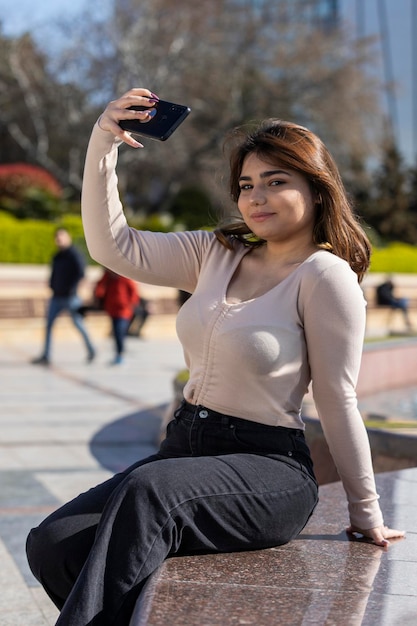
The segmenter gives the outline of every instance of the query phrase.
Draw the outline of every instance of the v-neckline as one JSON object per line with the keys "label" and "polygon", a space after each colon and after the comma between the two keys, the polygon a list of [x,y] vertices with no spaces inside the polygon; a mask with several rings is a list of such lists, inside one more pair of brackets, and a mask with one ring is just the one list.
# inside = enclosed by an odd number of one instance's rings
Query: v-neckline
{"label": "v-neckline", "polygon": [[252,302],[258,299],[266,296],[284,284],[308,261],[315,255],[324,250],[316,250],[313,252],[300,263],[286,276],[275,285],[265,291],[265,292],[251,298],[238,300],[234,302],[229,300],[228,295],[230,284],[239,266],[243,259],[251,250],[249,247],[248,249],[243,251],[243,254],[240,255],[236,262],[232,267],[227,277],[223,295],[223,303],[228,306],[234,306]]}

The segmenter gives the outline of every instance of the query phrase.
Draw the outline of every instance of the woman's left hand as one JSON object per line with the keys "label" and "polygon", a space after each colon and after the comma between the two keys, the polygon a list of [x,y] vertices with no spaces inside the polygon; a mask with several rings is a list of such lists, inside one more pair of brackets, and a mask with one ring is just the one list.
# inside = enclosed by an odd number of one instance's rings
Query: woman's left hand
{"label": "woman's left hand", "polygon": [[[120,97],[110,102],[98,120],[98,125],[102,130],[110,132],[117,137],[132,147],[137,148],[143,148],[144,146],[132,137],[130,133],[122,129],[118,123],[122,120],[129,120],[136,119],[143,122],[149,121],[152,116],[152,110],[159,98],[154,93],[147,89],[141,88],[133,88]],[[133,110],[129,108],[135,105],[140,105],[146,107],[146,110]]]}
{"label": "woman's left hand", "polygon": [[388,547],[390,543],[389,539],[400,538],[405,537],[405,531],[403,531],[392,529],[386,526],[382,526],[370,529],[361,529],[351,524],[345,531],[350,534],[359,533],[366,537],[371,539],[374,544],[383,547]]}

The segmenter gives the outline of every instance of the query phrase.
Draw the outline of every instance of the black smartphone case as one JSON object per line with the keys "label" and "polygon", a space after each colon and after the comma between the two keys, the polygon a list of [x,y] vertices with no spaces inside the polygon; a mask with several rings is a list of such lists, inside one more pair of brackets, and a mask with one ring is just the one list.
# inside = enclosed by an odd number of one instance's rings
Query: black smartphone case
{"label": "black smartphone case", "polygon": [[121,128],[127,131],[161,141],[167,140],[178,126],[182,123],[191,111],[189,107],[171,102],[160,100],[153,107],[137,106],[128,107],[131,109],[138,110],[145,110],[149,108],[155,108],[156,114],[150,121],[144,122],[137,120],[121,120],[119,124]]}

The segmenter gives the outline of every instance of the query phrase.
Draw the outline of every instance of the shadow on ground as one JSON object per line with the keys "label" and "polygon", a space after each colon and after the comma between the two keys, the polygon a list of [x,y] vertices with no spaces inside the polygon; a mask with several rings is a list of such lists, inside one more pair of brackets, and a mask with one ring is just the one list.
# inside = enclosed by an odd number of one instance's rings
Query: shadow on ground
{"label": "shadow on ground", "polygon": [[90,451],[102,467],[112,472],[121,471],[133,463],[157,451],[161,424],[167,405],[164,404],[129,414],[107,425],[96,433],[90,443]]}

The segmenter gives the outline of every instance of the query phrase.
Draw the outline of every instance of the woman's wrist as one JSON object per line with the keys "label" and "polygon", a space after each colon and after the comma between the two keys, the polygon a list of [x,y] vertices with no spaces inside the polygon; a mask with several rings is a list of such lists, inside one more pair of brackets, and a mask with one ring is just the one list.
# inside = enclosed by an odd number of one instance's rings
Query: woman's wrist
{"label": "woman's wrist", "polygon": [[106,132],[109,132],[104,128],[103,127],[100,122],[101,122],[103,115],[104,114],[101,114],[98,119],[97,122],[98,127],[102,130]]}

